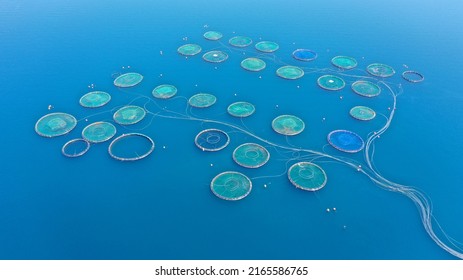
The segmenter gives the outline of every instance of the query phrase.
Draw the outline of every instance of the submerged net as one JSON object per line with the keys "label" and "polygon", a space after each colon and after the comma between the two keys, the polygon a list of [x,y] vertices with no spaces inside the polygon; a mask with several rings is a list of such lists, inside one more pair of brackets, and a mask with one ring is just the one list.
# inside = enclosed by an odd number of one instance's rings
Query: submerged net
{"label": "submerged net", "polygon": [[242,102],[235,102],[228,106],[227,110],[229,114],[235,117],[247,117],[251,115],[255,112],[255,106],[249,102],[245,102],[241,101]]}
{"label": "submerged net", "polygon": [[232,37],[229,41],[229,44],[236,47],[246,47],[252,44],[252,39],[248,37],[244,36],[234,36],[236,37]]}
{"label": "submerged net", "polygon": [[139,122],[145,117],[146,113],[146,111],[142,108],[138,106],[132,105],[128,105],[130,106],[125,106],[116,111],[113,116],[114,121],[119,124],[124,125],[129,125],[134,124]]}
{"label": "submerged net", "polygon": [[213,40],[213,41],[221,39],[223,36],[223,34],[219,32],[215,31],[209,31],[205,33],[203,34],[205,35],[203,35],[205,39],[209,40]]}
{"label": "submerged net", "polygon": [[270,157],[270,153],[263,146],[253,143],[246,143],[239,146],[234,150],[233,154],[233,158],[236,163],[241,166],[248,168],[257,168],[262,166],[267,163]]}
{"label": "submerged net", "polygon": [[65,113],[51,113],[42,117],[36,122],[35,126],[35,130],[38,135],[45,137],[49,137],[49,138],[63,135],[68,133],[76,127],[77,121],[75,117],[69,114]]}
{"label": "submerged net", "polygon": [[155,98],[163,99],[167,99],[172,97],[177,93],[177,89],[175,86],[167,84],[162,84],[164,85],[160,85],[153,89],[152,94]]}
{"label": "submerged net", "polygon": [[81,156],[85,154],[89,149],[90,147],[90,143],[84,139],[73,139],[64,144],[61,151],[64,156],[72,158]]}
{"label": "submerged net", "polygon": [[322,168],[315,164],[308,162],[298,162],[291,166],[288,171],[288,177],[291,183],[298,188],[309,191],[316,191],[322,188],[326,185],[327,179],[326,173]]}
{"label": "submerged net", "polygon": [[104,142],[110,139],[115,135],[117,131],[115,126],[112,124],[108,122],[95,122],[85,127],[82,132],[82,138],[91,143],[99,143]]}
{"label": "submerged net", "polygon": [[228,54],[222,51],[209,51],[203,55],[203,59],[208,62],[215,63],[219,63],[224,61],[228,59]]}
{"label": "submerged net", "polygon": [[372,109],[368,107],[364,106],[355,106],[349,112],[352,117],[359,120],[366,121],[374,119],[376,115],[376,112]]}
{"label": "submerged net", "polygon": [[299,118],[295,116],[291,115],[281,115],[277,117],[272,121],[272,127],[274,131],[280,134],[289,136],[296,135],[300,133],[304,130],[305,126],[305,123]]}
{"label": "submerged net", "polygon": [[142,159],[146,157],[154,151],[155,145],[154,141],[148,136],[140,133],[130,133],[121,135],[114,139],[110,144],[108,148],[108,152],[112,158],[122,161],[134,161]]}
{"label": "submerged net", "polygon": [[387,77],[393,76],[395,74],[395,70],[390,66],[385,64],[378,63],[374,63],[367,66],[367,72],[374,76],[386,78]]}
{"label": "submerged net", "polygon": [[240,66],[246,70],[256,72],[260,71],[266,68],[266,63],[262,60],[258,58],[246,58],[241,62]]}
{"label": "submerged net", "polygon": [[195,44],[187,44],[180,46],[177,50],[178,53],[185,56],[193,56],[201,52],[202,48],[199,45]]}
{"label": "submerged net", "polygon": [[193,95],[188,101],[189,105],[193,107],[200,108],[206,108],[211,106],[215,104],[217,100],[217,99],[214,95],[206,93],[200,93]]}
{"label": "submerged net", "polygon": [[357,81],[353,83],[351,87],[353,91],[359,95],[367,97],[373,97],[378,96],[381,92],[381,88],[377,85],[369,81],[365,81],[361,80],[362,81]]}
{"label": "submerged net", "polygon": [[339,77],[332,75],[324,75],[320,77],[319,77],[317,81],[317,84],[322,88],[326,90],[329,90],[334,91],[343,89],[345,87],[345,83],[344,80]]}
{"label": "submerged net", "polygon": [[230,139],[227,133],[221,130],[217,129],[206,129],[197,134],[195,138],[195,143],[197,147],[203,151],[218,151],[224,149],[230,143]]}
{"label": "submerged net", "polygon": [[119,76],[114,80],[114,84],[115,86],[124,88],[128,87],[132,87],[138,84],[143,80],[143,76],[141,74],[137,73],[126,73]]}
{"label": "submerged net", "polygon": [[103,106],[108,103],[111,99],[111,97],[109,93],[101,91],[93,91],[86,94],[80,98],[79,102],[81,106],[89,108],[95,108]]}
{"label": "submerged net", "polygon": [[364,142],[362,138],[354,132],[346,130],[336,130],[329,133],[327,138],[330,145],[339,150],[344,152],[353,153],[361,151],[364,147]]}
{"label": "submerged net", "polygon": [[242,199],[249,195],[252,189],[252,183],[250,179],[242,173],[230,171],[228,171],[219,174],[211,180],[211,191],[218,197],[225,200],[234,201]]}
{"label": "submerged net", "polygon": [[279,45],[277,43],[270,41],[261,41],[256,44],[255,47],[258,51],[269,53],[274,52],[279,49]]}
{"label": "submerged net", "polygon": [[276,70],[276,74],[281,78],[293,80],[298,79],[304,76],[304,72],[301,68],[294,66],[284,66],[282,67],[281,67]]}
{"label": "submerged net", "polygon": [[409,82],[414,83],[418,83],[424,81],[424,76],[420,73],[419,72],[410,70],[411,71],[404,71],[402,74],[403,79],[404,79]]}
{"label": "submerged net", "polygon": [[294,58],[301,61],[311,61],[317,58],[317,53],[311,50],[307,49],[296,49],[292,54],[293,58]]}
{"label": "submerged net", "polygon": [[357,62],[354,58],[346,56],[337,56],[333,58],[332,57],[331,63],[335,66],[339,68],[347,70],[350,69],[354,68],[357,66]]}

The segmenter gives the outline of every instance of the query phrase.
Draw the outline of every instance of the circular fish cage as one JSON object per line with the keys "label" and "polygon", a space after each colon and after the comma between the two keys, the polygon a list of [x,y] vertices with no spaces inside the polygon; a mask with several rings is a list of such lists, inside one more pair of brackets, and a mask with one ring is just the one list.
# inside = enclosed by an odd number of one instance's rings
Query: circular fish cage
{"label": "circular fish cage", "polygon": [[121,161],[136,161],[144,158],[151,154],[155,148],[155,144],[153,140],[148,136],[144,134],[138,133],[130,133],[128,134],[123,134],[115,138],[110,144],[108,148],[108,152],[112,158]]}
{"label": "circular fish cage", "polygon": [[92,91],[82,96],[79,101],[79,104],[84,107],[89,108],[94,108],[101,107],[108,103],[111,99],[111,95],[109,93],[101,91]]}
{"label": "circular fish cage", "polygon": [[357,62],[354,58],[346,56],[337,56],[333,58],[332,57],[331,63],[335,66],[341,69],[347,70],[355,68],[357,66]]}
{"label": "circular fish cage", "polygon": [[280,134],[288,136],[291,136],[299,134],[305,129],[305,123],[299,118],[295,116],[291,115],[281,115],[277,117],[272,121],[272,127],[274,131]]}
{"label": "circular fish cage", "polygon": [[248,168],[258,168],[262,166],[267,163],[270,158],[270,154],[266,148],[260,145],[253,143],[246,143],[239,146],[234,150],[233,155],[233,160],[239,165]]}
{"label": "circular fish cage", "polygon": [[118,87],[124,88],[136,86],[138,84],[143,80],[143,76],[141,74],[137,73],[126,73],[117,77],[114,81],[114,85]]}
{"label": "circular fish cage", "polygon": [[317,84],[322,88],[326,90],[335,91],[343,89],[345,87],[345,83],[344,80],[339,77],[332,75],[323,75],[317,79]]}
{"label": "circular fish cage", "polygon": [[79,157],[85,154],[90,148],[90,143],[84,139],[72,139],[64,144],[61,151],[63,155],[70,158]]}
{"label": "circular fish cage", "polygon": [[205,129],[197,134],[195,138],[195,145],[203,151],[218,151],[223,149],[229,145],[230,139],[227,133],[221,130],[217,129]]}
{"label": "circular fish cage", "polygon": [[68,133],[74,129],[77,124],[77,121],[75,117],[69,114],[65,113],[58,112],[56,113],[51,113],[46,115],[42,117],[37,121],[35,125],[35,132],[41,136],[50,138],[59,136],[64,135]]}
{"label": "circular fish cage", "polygon": [[324,170],[319,166],[310,162],[299,162],[294,164],[289,168],[288,173],[288,177],[291,183],[296,187],[303,190],[310,191],[315,191],[319,190],[325,186],[327,182],[327,176]]}
{"label": "circular fish cage", "polygon": [[220,198],[225,200],[232,201],[240,200],[248,196],[252,189],[252,183],[250,179],[242,173],[232,171],[228,171],[219,174],[212,179],[210,187],[213,194]]}
{"label": "circular fish cage", "polygon": [[349,153],[355,153],[361,151],[364,147],[365,144],[363,139],[357,134],[351,131],[345,130],[336,130],[329,133],[327,137],[329,144],[338,150]]}

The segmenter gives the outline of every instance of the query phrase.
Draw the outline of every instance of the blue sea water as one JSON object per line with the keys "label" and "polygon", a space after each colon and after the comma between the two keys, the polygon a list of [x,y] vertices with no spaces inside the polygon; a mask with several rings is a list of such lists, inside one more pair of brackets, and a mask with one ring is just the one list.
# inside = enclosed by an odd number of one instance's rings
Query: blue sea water
{"label": "blue sea water", "polygon": [[[0,67],[2,127],[0,142],[2,157],[0,172],[0,259],[451,259],[455,258],[436,245],[424,230],[416,207],[407,197],[381,189],[367,177],[344,165],[323,159],[314,162],[326,169],[328,184],[316,193],[300,191],[289,183],[285,171],[304,154],[285,153],[267,146],[272,156],[267,165],[255,170],[241,168],[232,161],[233,148],[256,139],[228,127],[199,122],[149,116],[134,127],[118,127],[118,135],[135,131],[149,135],[157,143],[154,152],[142,161],[127,163],[114,160],[107,153],[108,143],[93,145],[86,155],[72,160],[61,155],[61,146],[70,139],[77,138],[88,122],[111,121],[113,109],[129,103],[143,105],[153,88],[162,83],[174,84],[185,99],[198,92],[211,92],[219,99],[213,107],[202,110],[187,110],[183,99],[156,101],[163,108],[204,118],[232,123],[275,143],[312,149],[364,161],[361,154],[348,155],[327,146],[326,135],[334,129],[349,129],[364,137],[383,126],[393,100],[385,90],[377,98],[367,99],[351,93],[350,84],[356,79],[346,79],[347,87],[339,92],[327,92],[317,86],[316,81],[335,55],[347,55],[357,58],[361,70],[374,61],[391,65],[398,73],[387,81],[395,85],[402,84],[403,92],[398,98],[396,114],[388,131],[376,142],[374,162],[379,171],[389,180],[418,188],[432,200],[434,216],[448,235],[463,243],[463,179],[462,175],[463,99],[459,85],[462,75],[463,56],[462,5],[459,1],[320,1],[180,1],[126,1],[0,0]],[[242,51],[228,50],[226,41],[237,34],[276,42],[281,46],[273,58],[266,58],[267,67],[262,73],[250,73],[240,68],[239,62],[255,52],[252,45]],[[236,202],[223,201],[213,195],[209,187],[212,177],[226,170],[240,171],[253,179],[253,190],[247,198]],[[51,112],[68,112],[80,120],[75,130],[65,136],[49,139],[38,136],[34,130],[35,121],[49,112],[48,105],[54,106]],[[231,139],[229,147],[215,153],[203,153],[194,144],[194,138],[200,130],[213,127],[227,131]],[[220,49],[229,53],[229,60],[217,65],[207,63],[197,56],[186,59],[176,53],[177,48],[186,42],[197,43],[205,50]],[[293,114],[305,120],[306,128],[300,135],[286,138],[275,133],[270,126],[272,119],[281,114]],[[112,101],[103,108],[91,110],[81,107],[78,102],[90,84],[112,95]],[[144,75],[143,83],[133,88],[121,90],[112,85],[114,74],[126,72],[128,68]],[[227,105],[236,101],[247,101],[256,105],[256,113],[242,122],[226,114]],[[289,81],[277,77],[274,70],[285,64],[315,68],[299,80]],[[365,105],[375,109],[379,115],[372,122],[359,122],[347,114],[354,105]],[[424,74],[425,82],[411,85],[400,77],[405,65]],[[297,48],[310,48],[319,54],[313,62],[297,62],[290,55]],[[207,41],[201,35],[208,30],[221,31],[224,35],[220,42]]]}

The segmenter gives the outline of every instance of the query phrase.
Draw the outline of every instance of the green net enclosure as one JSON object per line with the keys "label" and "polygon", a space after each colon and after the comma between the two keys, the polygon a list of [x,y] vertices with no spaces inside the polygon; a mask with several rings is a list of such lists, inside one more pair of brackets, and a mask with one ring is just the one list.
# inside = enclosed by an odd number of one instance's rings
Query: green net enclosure
{"label": "green net enclosure", "polygon": [[260,41],[262,42],[258,42],[255,46],[255,48],[259,51],[267,53],[271,53],[276,51],[279,49],[279,45],[277,43],[270,41]]}
{"label": "green net enclosure", "polygon": [[291,115],[281,115],[277,117],[272,121],[272,127],[274,131],[280,134],[289,136],[296,135],[300,133],[304,130],[305,126],[305,123],[299,118],[295,116]]}
{"label": "green net enclosure", "polygon": [[270,154],[266,148],[260,145],[253,143],[246,143],[239,146],[234,150],[233,155],[233,160],[239,165],[248,168],[257,168],[262,166],[267,163],[270,158]]}
{"label": "green net enclosure", "polygon": [[310,162],[299,162],[294,164],[289,168],[288,173],[288,177],[291,183],[296,187],[303,190],[310,191],[315,191],[319,190],[325,186],[327,181],[327,177],[325,171],[319,166]]}
{"label": "green net enclosure", "polygon": [[176,95],[177,91],[177,89],[175,86],[167,84],[163,84],[158,86],[153,89],[152,94],[155,98],[163,99],[167,99],[172,97]]}
{"label": "green net enclosure", "polygon": [[211,106],[215,104],[217,100],[217,99],[214,95],[207,93],[200,93],[193,95],[188,101],[189,105],[193,107],[200,108],[206,108]]}
{"label": "green net enclosure", "polygon": [[114,85],[118,87],[124,88],[128,87],[132,87],[138,84],[143,80],[143,76],[141,74],[137,73],[126,73],[117,77],[114,81]]}
{"label": "green net enclosure", "polygon": [[36,122],[35,126],[35,130],[38,135],[45,137],[49,137],[49,138],[63,135],[68,133],[74,129],[77,123],[77,121],[75,117],[69,114],[65,113],[58,112],[56,113],[51,113],[46,115],[42,117]]}
{"label": "green net enclosure", "polygon": [[345,87],[345,83],[344,80],[339,77],[332,75],[324,75],[320,77],[319,77],[317,81],[317,84],[322,88],[326,90],[334,91],[343,89]]}
{"label": "green net enclosure", "polygon": [[354,106],[349,112],[349,114],[354,118],[359,120],[366,121],[374,119],[376,115],[376,112],[372,109],[368,107],[364,106]]}
{"label": "green net enclosure", "polygon": [[224,61],[228,59],[228,54],[222,51],[209,51],[203,55],[203,59],[208,62],[213,63],[219,63]]}
{"label": "green net enclosure", "polygon": [[346,56],[337,56],[333,58],[332,57],[331,63],[338,68],[347,70],[355,68],[357,66],[357,62],[354,58]]}
{"label": "green net enclosure", "polygon": [[212,179],[210,187],[213,194],[220,198],[225,200],[234,201],[242,199],[249,195],[252,189],[252,183],[250,179],[242,173],[232,171],[228,171],[219,174]]}
{"label": "green net enclosure", "polygon": [[367,72],[374,76],[385,78],[393,76],[395,74],[395,70],[390,66],[385,64],[378,63],[374,63],[367,66]]}
{"label": "green net enclosure", "polygon": [[212,40],[213,41],[221,39],[223,36],[223,34],[219,32],[215,31],[208,31],[203,34],[203,37],[208,40]]}
{"label": "green net enclosure", "polygon": [[247,58],[242,61],[240,65],[241,65],[242,68],[249,71],[256,72],[261,71],[266,68],[266,63],[262,60],[258,58],[250,57],[252,58]]}
{"label": "green net enclosure", "polygon": [[251,38],[244,36],[236,36],[229,39],[229,44],[235,47],[239,47],[241,48],[246,47],[252,44],[252,42],[253,42]]}
{"label": "green net enclosure", "polygon": [[181,46],[177,49],[177,51],[178,53],[185,56],[193,56],[199,54],[202,50],[201,46],[200,46],[196,44],[186,44]]}
{"label": "green net enclosure", "polygon": [[92,91],[82,96],[79,101],[79,104],[84,107],[90,108],[94,108],[101,107],[108,103],[111,99],[111,95],[109,93],[101,91]]}
{"label": "green net enclosure", "polygon": [[113,118],[116,123],[123,125],[129,125],[137,123],[141,121],[145,117],[146,113],[146,111],[141,107],[133,105],[129,105],[121,108],[114,113]]}
{"label": "green net enclosure", "polygon": [[286,79],[293,80],[298,79],[304,76],[304,72],[301,68],[294,66],[285,66],[281,67],[276,70],[276,74],[280,77]]}
{"label": "green net enclosure", "polygon": [[381,89],[378,85],[373,83],[369,81],[360,80],[355,82],[351,85],[352,90],[357,94],[366,97],[373,97],[377,96],[381,93]]}
{"label": "green net enclosure", "polygon": [[108,122],[107,122],[99,121],[101,122],[97,122],[90,124],[83,129],[82,134],[82,138],[91,143],[99,143],[107,141],[113,137],[116,133],[117,132],[116,127],[112,124]]}
{"label": "green net enclosure", "polygon": [[229,105],[227,109],[227,112],[231,115],[235,117],[247,117],[251,115],[255,112],[255,106],[252,104],[248,102],[240,101],[241,102],[236,102]]}

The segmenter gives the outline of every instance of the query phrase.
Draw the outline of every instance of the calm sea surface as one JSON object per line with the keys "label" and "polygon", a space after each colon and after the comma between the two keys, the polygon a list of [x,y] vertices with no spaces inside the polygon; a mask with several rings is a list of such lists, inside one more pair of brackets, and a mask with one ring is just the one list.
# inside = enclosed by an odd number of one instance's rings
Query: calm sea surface
{"label": "calm sea surface", "polygon": [[[285,174],[290,165],[307,158],[307,153],[294,153],[260,142],[251,136],[225,125],[160,117],[156,113],[173,116],[189,116],[229,123],[279,145],[310,149],[357,161],[366,166],[362,153],[348,154],[337,151],[327,144],[326,135],[334,129],[350,129],[364,138],[384,125],[392,104],[392,98],[386,87],[377,98],[364,98],[353,93],[349,86],[359,78],[344,77],[347,85],[342,91],[330,92],[317,87],[316,81],[322,74],[338,72],[329,61],[336,55],[348,55],[357,59],[358,65],[352,74],[366,76],[365,67],[374,62],[389,64],[397,73],[386,81],[398,92],[397,111],[388,131],[376,143],[373,163],[384,177],[392,181],[417,188],[427,195],[432,203],[434,216],[447,234],[458,241],[463,242],[463,178],[462,174],[463,98],[461,87],[463,57],[462,4],[458,1],[339,1],[204,1],[124,1],[0,0],[0,107],[3,118],[0,141],[2,159],[0,165],[0,259],[450,259],[454,258],[437,246],[424,230],[417,208],[408,197],[381,189],[366,176],[343,164],[324,158],[314,159],[328,174],[327,186],[315,193],[302,191],[292,186]],[[149,113],[140,124],[124,127],[117,124],[118,134],[140,132],[150,136],[157,143],[154,152],[145,159],[135,162],[118,162],[108,155],[108,142],[92,145],[88,153],[79,158],[65,158],[60,149],[69,140],[80,137],[82,129],[93,121],[111,121],[114,111],[126,104],[145,106]],[[219,173],[228,170],[243,172],[253,181],[253,191],[242,201],[231,202],[218,199],[210,190],[210,181]],[[67,135],[49,139],[38,136],[34,130],[35,121],[49,112],[67,112],[79,120],[76,128]],[[271,154],[270,162],[254,170],[239,167],[232,159],[232,152],[239,144],[255,142],[265,146]],[[230,135],[230,145],[218,152],[203,152],[194,145],[195,134],[206,128],[220,128]],[[271,126],[272,119],[283,114],[295,115],[304,120],[306,128],[299,136],[286,137],[275,133]],[[243,49],[231,48],[227,39],[237,35],[249,36],[256,42],[266,40],[277,42],[281,48],[273,55],[262,55],[251,46]],[[78,101],[93,83],[94,89],[109,92],[113,99],[101,109],[82,108]],[[235,101],[248,101],[256,106],[255,114],[242,120],[229,116],[225,109]],[[208,109],[191,109],[185,104],[188,98],[199,91],[217,96],[217,103]],[[130,71],[141,73],[145,79],[135,87],[121,90],[112,85],[115,76]],[[289,64],[305,68],[305,77],[292,81],[275,76],[276,68]],[[369,106],[378,113],[374,121],[362,122],[349,117],[349,109],[357,105]],[[177,99],[153,100],[151,90],[164,82],[178,87]],[[240,68],[241,59],[259,55],[267,64],[267,68],[258,74]],[[207,63],[200,58],[204,52],[215,49],[227,52],[230,59],[220,64]],[[290,55],[296,48],[307,48],[318,52],[317,60],[309,62],[297,62]],[[200,44],[203,50],[201,54],[187,59],[177,53],[177,48],[186,43]],[[404,70],[417,70],[425,76],[425,82],[413,85],[400,78]],[[206,41],[202,35],[209,30],[220,31],[224,36],[218,41]]]}

